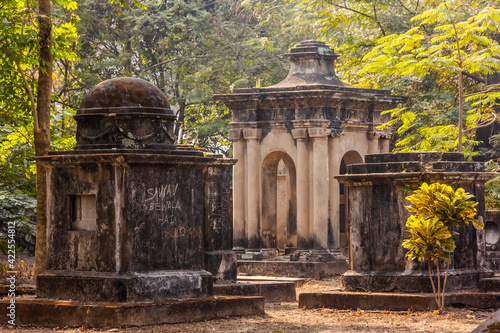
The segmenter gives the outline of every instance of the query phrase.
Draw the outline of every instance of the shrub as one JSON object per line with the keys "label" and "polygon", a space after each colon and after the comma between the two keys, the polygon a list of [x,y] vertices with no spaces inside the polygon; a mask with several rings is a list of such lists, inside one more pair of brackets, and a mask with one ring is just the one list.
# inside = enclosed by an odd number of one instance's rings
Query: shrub
{"label": "shrub", "polygon": [[[424,182],[419,189],[406,198],[411,204],[405,207],[413,214],[408,218],[406,225],[409,230],[410,238],[404,240],[402,244],[404,248],[409,249],[405,256],[410,260],[426,260],[434,296],[439,310],[443,310],[445,289],[450,263],[450,255],[456,248],[454,237],[457,233],[452,231],[452,227],[468,226],[471,221],[476,229],[483,229],[483,224],[475,218],[476,214],[476,202],[469,200],[474,197],[461,188],[455,191],[448,185],[437,183],[429,185]],[[446,271],[441,289],[441,275],[439,269],[441,260],[447,262]],[[432,262],[435,262],[437,278],[437,289],[432,278]]]}

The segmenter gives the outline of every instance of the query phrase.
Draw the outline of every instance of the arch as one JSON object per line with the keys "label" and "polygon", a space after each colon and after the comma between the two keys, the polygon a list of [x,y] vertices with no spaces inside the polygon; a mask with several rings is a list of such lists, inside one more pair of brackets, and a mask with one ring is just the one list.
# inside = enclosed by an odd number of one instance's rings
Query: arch
{"label": "arch", "polygon": [[[340,183],[339,186],[339,226],[340,246],[341,250],[345,255],[350,257],[350,251],[349,230],[350,224],[348,218],[347,190],[345,189],[344,184]],[[345,153],[341,160],[339,174],[341,175],[347,173],[347,166],[351,164],[363,163],[363,157],[356,151],[352,150]]]}
{"label": "arch", "polygon": [[262,248],[271,250],[296,248],[297,240],[297,220],[296,216],[297,212],[296,191],[296,174],[295,165],[291,157],[286,153],[282,151],[273,151],[265,157],[262,164],[261,183],[262,192],[261,195],[261,234]]}

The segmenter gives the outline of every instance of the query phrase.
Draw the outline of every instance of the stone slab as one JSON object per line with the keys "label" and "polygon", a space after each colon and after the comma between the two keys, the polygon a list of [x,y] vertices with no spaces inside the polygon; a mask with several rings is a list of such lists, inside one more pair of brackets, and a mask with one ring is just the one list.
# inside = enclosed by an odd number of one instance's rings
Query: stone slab
{"label": "stone slab", "polygon": [[[31,284],[21,284],[15,286],[16,295],[35,295],[36,293],[36,286]],[[10,290],[10,286],[8,285],[0,285],[0,296],[7,296]]]}
{"label": "stone slab", "polygon": [[275,276],[318,279],[330,277],[338,276],[347,271],[348,267],[346,261],[320,262],[290,261],[266,261],[244,260],[238,260],[238,274]]}
{"label": "stone slab", "polygon": [[237,277],[237,281],[240,282],[254,282],[258,283],[263,282],[293,282],[297,288],[298,287],[301,286],[311,279],[305,278],[286,277],[264,276],[247,276],[241,275]]}
{"label": "stone slab", "polygon": [[251,283],[247,282],[243,282],[227,284],[222,284],[214,285],[214,294],[217,295],[238,296],[236,295],[245,296],[262,296],[266,302],[271,302],[275,301],[282,302],[296,302],[296,296],[295,283],[291,282],[275,282],[255,281]]}
{"label": "stone slab", "polygon": [[38,286],[37,293],[38,298],[82,301],[132,302],[149,301],[158,301],[168,299],[182,299],[212,296],[212,275],[205,271],[177,271],[161,271],[137,273],[92,272],[46,271],[39,275],[37,279]]}
{"label": "stone slab", "polygon": [[[432,286],[427,271],[423,270],[418,270],[414,271],[349,271],[342,275],[343,284],[347,290],[354,291],[377,292],[422,293],[432,293]],[[446,287],[448,291],[477,288],[479,282],[480,276],[479,272],[474,269],[457,269],[449,271]],[[435,284],[437,281],[434,274]]]}
{"label": "stone slab", "polygon": [[[433,310],[437,309],[433,294],[376,293],[354,292],[325,292],[323,293],[301,293],[299,296],[299,307],[308,309],[317,308],[354,309],[371,310],[379,310],[404,311],[409,309],[416,310]],[[446,293],[445,298],[445,306],[469,306],[477,308],[496,308],[500,307],[500,293],[486,293],[474,291],[467,291],[463,292]]]}
{"label": "stone slab", "polygon": [[[70,327],[109,328],[123,328],[133,326],[141,326],[163,324],[168,324],[209,320],[231,316],[264,315],[264,297],[255,297],[216,296],[204,298],[177,301],[125,303],[95,302],[80,302],[48,300],[26,297],[15,298],[15,326]],[[4,298],[0,303],[0,325],[6,324],[10,319],[7,315],[9,300]]]}

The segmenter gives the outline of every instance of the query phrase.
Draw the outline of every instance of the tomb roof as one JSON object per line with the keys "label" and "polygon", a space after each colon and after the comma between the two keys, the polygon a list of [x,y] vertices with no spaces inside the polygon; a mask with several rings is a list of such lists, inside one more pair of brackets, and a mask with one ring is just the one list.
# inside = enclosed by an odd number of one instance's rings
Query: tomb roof
{"label": "tomb roof", "polygon": [[[133,107],[138,112],[146,112],[142,108],[147,108],[147,112],[162,113],[173,115],[167,97],[159,88],[145,80],[139,78],[129,77],[122,77],[108,80],[102,82],[89,91],[83,99],[77,114],[93,113],[99,109],[102,113],[102,109],[115,108],[126,108],[129,113]],[[114,112],[121,110],[112,110]]]}

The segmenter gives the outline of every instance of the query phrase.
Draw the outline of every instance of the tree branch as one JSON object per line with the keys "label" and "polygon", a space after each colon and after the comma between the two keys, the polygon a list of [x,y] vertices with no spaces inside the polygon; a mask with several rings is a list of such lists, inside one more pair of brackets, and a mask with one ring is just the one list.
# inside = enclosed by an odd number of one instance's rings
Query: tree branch
{"label": "tree branch", "polygon": [[493,114],[493,119],[489,121],[478,124],[478,125],[471,128],[469,128],[463,131],[463,133],[465,133],[472,130],[480,128],[486,127],[492,124],[496,121],[497,117],[497,115],[495,113],[491,112],[492,116]]}
{"label": "tree branch", "polygon": [[500,91],[499,88],[500,88],[500,84],[498,84],[486,90],[470,94],[464,96],[465,98],[481,94],[483,94],[491,92],[496,92]]}
{"label": "tree branch", "polygon": [[[385,31],[383,28],[383,27],[376,17],[370,15],[357,10],[348,6],[347,5],[346,1],[344,1],[344,5],[341,5],[334,2],[331,2],[332,5],[338,8],[344,9],[355,13],[370,19],[374,21],[379,27],[380,28],[383,35],[385,36]],[[375,6],[374,4],[374,8],[375,10]]]}
{"label": "tree branch", "polygon": [[486,84],[486,80],[479,76],[474,74],[469,73],[465,71],[462,71],[462,74],[480,83]]}
{"label": "tree branch", "polygon": [[400,6],[410,13],[414,14],[413,13],[415,12],[413,12],[408,8],[407,8],[401,0],[397,0],[397,1],[400,5]]}

